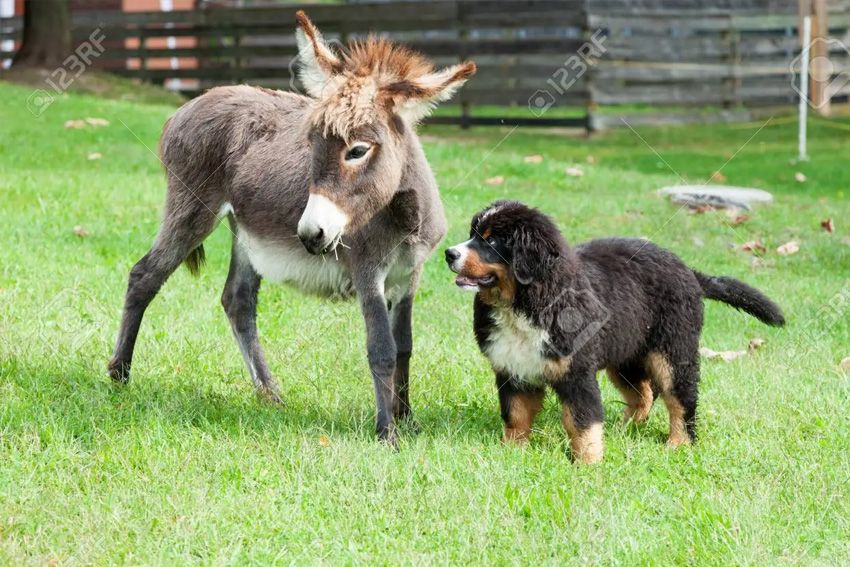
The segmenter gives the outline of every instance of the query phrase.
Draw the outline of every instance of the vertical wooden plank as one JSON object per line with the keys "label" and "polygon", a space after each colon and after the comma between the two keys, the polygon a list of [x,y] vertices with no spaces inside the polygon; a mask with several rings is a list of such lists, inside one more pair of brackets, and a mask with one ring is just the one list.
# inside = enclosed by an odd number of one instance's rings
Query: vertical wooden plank
{"label": "vertical wooden plank", "polygon": [[828,48],[828,22],[826,0],[812,0],[812,32],[810,78],[810,99],[813,105],[821,115],[827,116],[831,113],[830,102],[830,94],[826,88],[830,79],[828,75],[830,66]]}
{"label": "vertical wooden plank", "polygon": [[[468,56],[467,42],[469,41],[468,16],[468,10],[475,4],[455,2],[455,11],[458,23],[458,37],[460,46],[459,61],[462,62],[466,60]],[[464,89],[460,89],[460,94],[461,116],[460,125],[462,129],[470,129],[471,103],[465,93]]]}

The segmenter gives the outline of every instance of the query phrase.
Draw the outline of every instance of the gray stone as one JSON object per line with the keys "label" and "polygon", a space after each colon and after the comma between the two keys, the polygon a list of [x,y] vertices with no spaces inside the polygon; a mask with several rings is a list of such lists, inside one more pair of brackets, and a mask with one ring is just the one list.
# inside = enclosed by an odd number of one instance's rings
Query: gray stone
{"label": "gray stone", "polygon": [[759,189],[729,186],[709,185],[681,185],[662,188],[658,192],[662,195],[668,195],[673,203],[696,208],[704,206],[710,206],[718,208],[736,208],[749,210],[755,205],[765,205],[773,203],[773,197],[769,192]]}

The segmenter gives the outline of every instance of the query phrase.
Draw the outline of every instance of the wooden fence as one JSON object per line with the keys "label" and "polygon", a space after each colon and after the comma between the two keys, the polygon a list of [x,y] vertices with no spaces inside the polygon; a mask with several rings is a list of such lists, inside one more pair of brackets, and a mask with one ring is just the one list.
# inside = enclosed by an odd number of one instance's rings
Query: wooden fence
{"label": "wooden fence", "polygon": [[[257,8],[228,8],[162,13],[85,12],[73,15],[74,42],[82,42],[97,28],[105,38],[103,55],[95,60],[95,66],[146,81],[182,80],[179,88],[191,94],[218,84],[245,82],[276,88],[299,88],[291,74],[297,51],[293,35],[295,10],[303,7],[329,40],[347,41],[374,32],[397,39],[431,56],[439,66],[473,58],[480,70],[459,94],[460,115],[439,117],[434,121],[467,124],[519,124],[588,126],[591,114],[606,106],[637,105],[667,109],[680,106],[731,108],[793,103],[797,95],[792,86],[792,64],[800,52],[798,0],[717,0],[706,6],[697,0],[440,0],[428,2],[399,1],[334,5],[279,5]],[[841,44],[850,45],[850,0],[830,2],[829,37],[839,40],[831,44],[835,78],[850,73],[850,59]],[[0,20],[0,39],[20,39],[20,19]],[[481,115],[481,105],[514,106],[518,110]],[[850,91],[850,80],[833,94],[844,98]],[[549,110],[560,107],[580,109],[572,114]],[[177,60],[181,67],[174,70],[169,62]]]}

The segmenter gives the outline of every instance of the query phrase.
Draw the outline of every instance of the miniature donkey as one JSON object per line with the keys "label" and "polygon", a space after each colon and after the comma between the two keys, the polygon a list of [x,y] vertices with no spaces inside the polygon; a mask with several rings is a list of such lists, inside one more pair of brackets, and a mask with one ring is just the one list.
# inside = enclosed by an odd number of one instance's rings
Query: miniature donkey
{"label": "miniature donkey", "polygon": [[290,282],[305,290],[325,296],[357,296],[366,323],[368,360],[375,387],[378,437],[396,444],[395,421],[409,414],[408,375],[412,344],[412,304],[422,265],[445,234],[446,222],[436,183],[415,132],[415,125],[436,103],[448,99],[476,70],[471,61],[438,71],[422,56],[374,36],[351,44],[343,54],[333,51],[303,12],[296,13],[296,31],[302,67],[298,72],[309,96],[245,86],[218,87],[182,106],[164,127],[159,151],[169,179],[164,218],[151,250],[131,269],[120,332],[108,372],[115,381],[128,381],[133,351],[144,311],[168,277],[183,261],[195,275],[204,261],[203,241],[226,216],[234,234],[229,272],[221,301],[255,386],[260,394],[280,402],[278,385],[271,374],[258,339],[256,324],[257,297],[261,278]]}

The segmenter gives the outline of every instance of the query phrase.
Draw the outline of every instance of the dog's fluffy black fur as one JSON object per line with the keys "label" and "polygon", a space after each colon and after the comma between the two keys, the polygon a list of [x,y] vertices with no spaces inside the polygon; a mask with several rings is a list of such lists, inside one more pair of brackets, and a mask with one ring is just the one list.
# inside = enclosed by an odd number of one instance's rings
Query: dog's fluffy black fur
{"label": "dog's fluffy black fur", "polygon": [[601,423],[604,415],[596,372],[604,368],[627,402],[625,419],[645,420],[655,397],[661,395],[670,413],[670,446],[695,441],[699,364],[698,343],[703,320],[703,298],[718,300],[749,313],[769,325],[782,326],[785,320],[779,307],[757,290],[733,278],[708,276],[690,269],[677,256],[645,240],[617,238],[593,240],[571,248],[550,218],[535,209],[514,201],[498,201],[473,217],[469,241],[445,251],[448,264],[458,274],[457,285],[475,289],[474,328],[477,342],[495,369],[506,440],[526,440],[547,385],[554,389],[562,402],[564,426],[569,434],[574,455],[587,463],[602,457]]}

